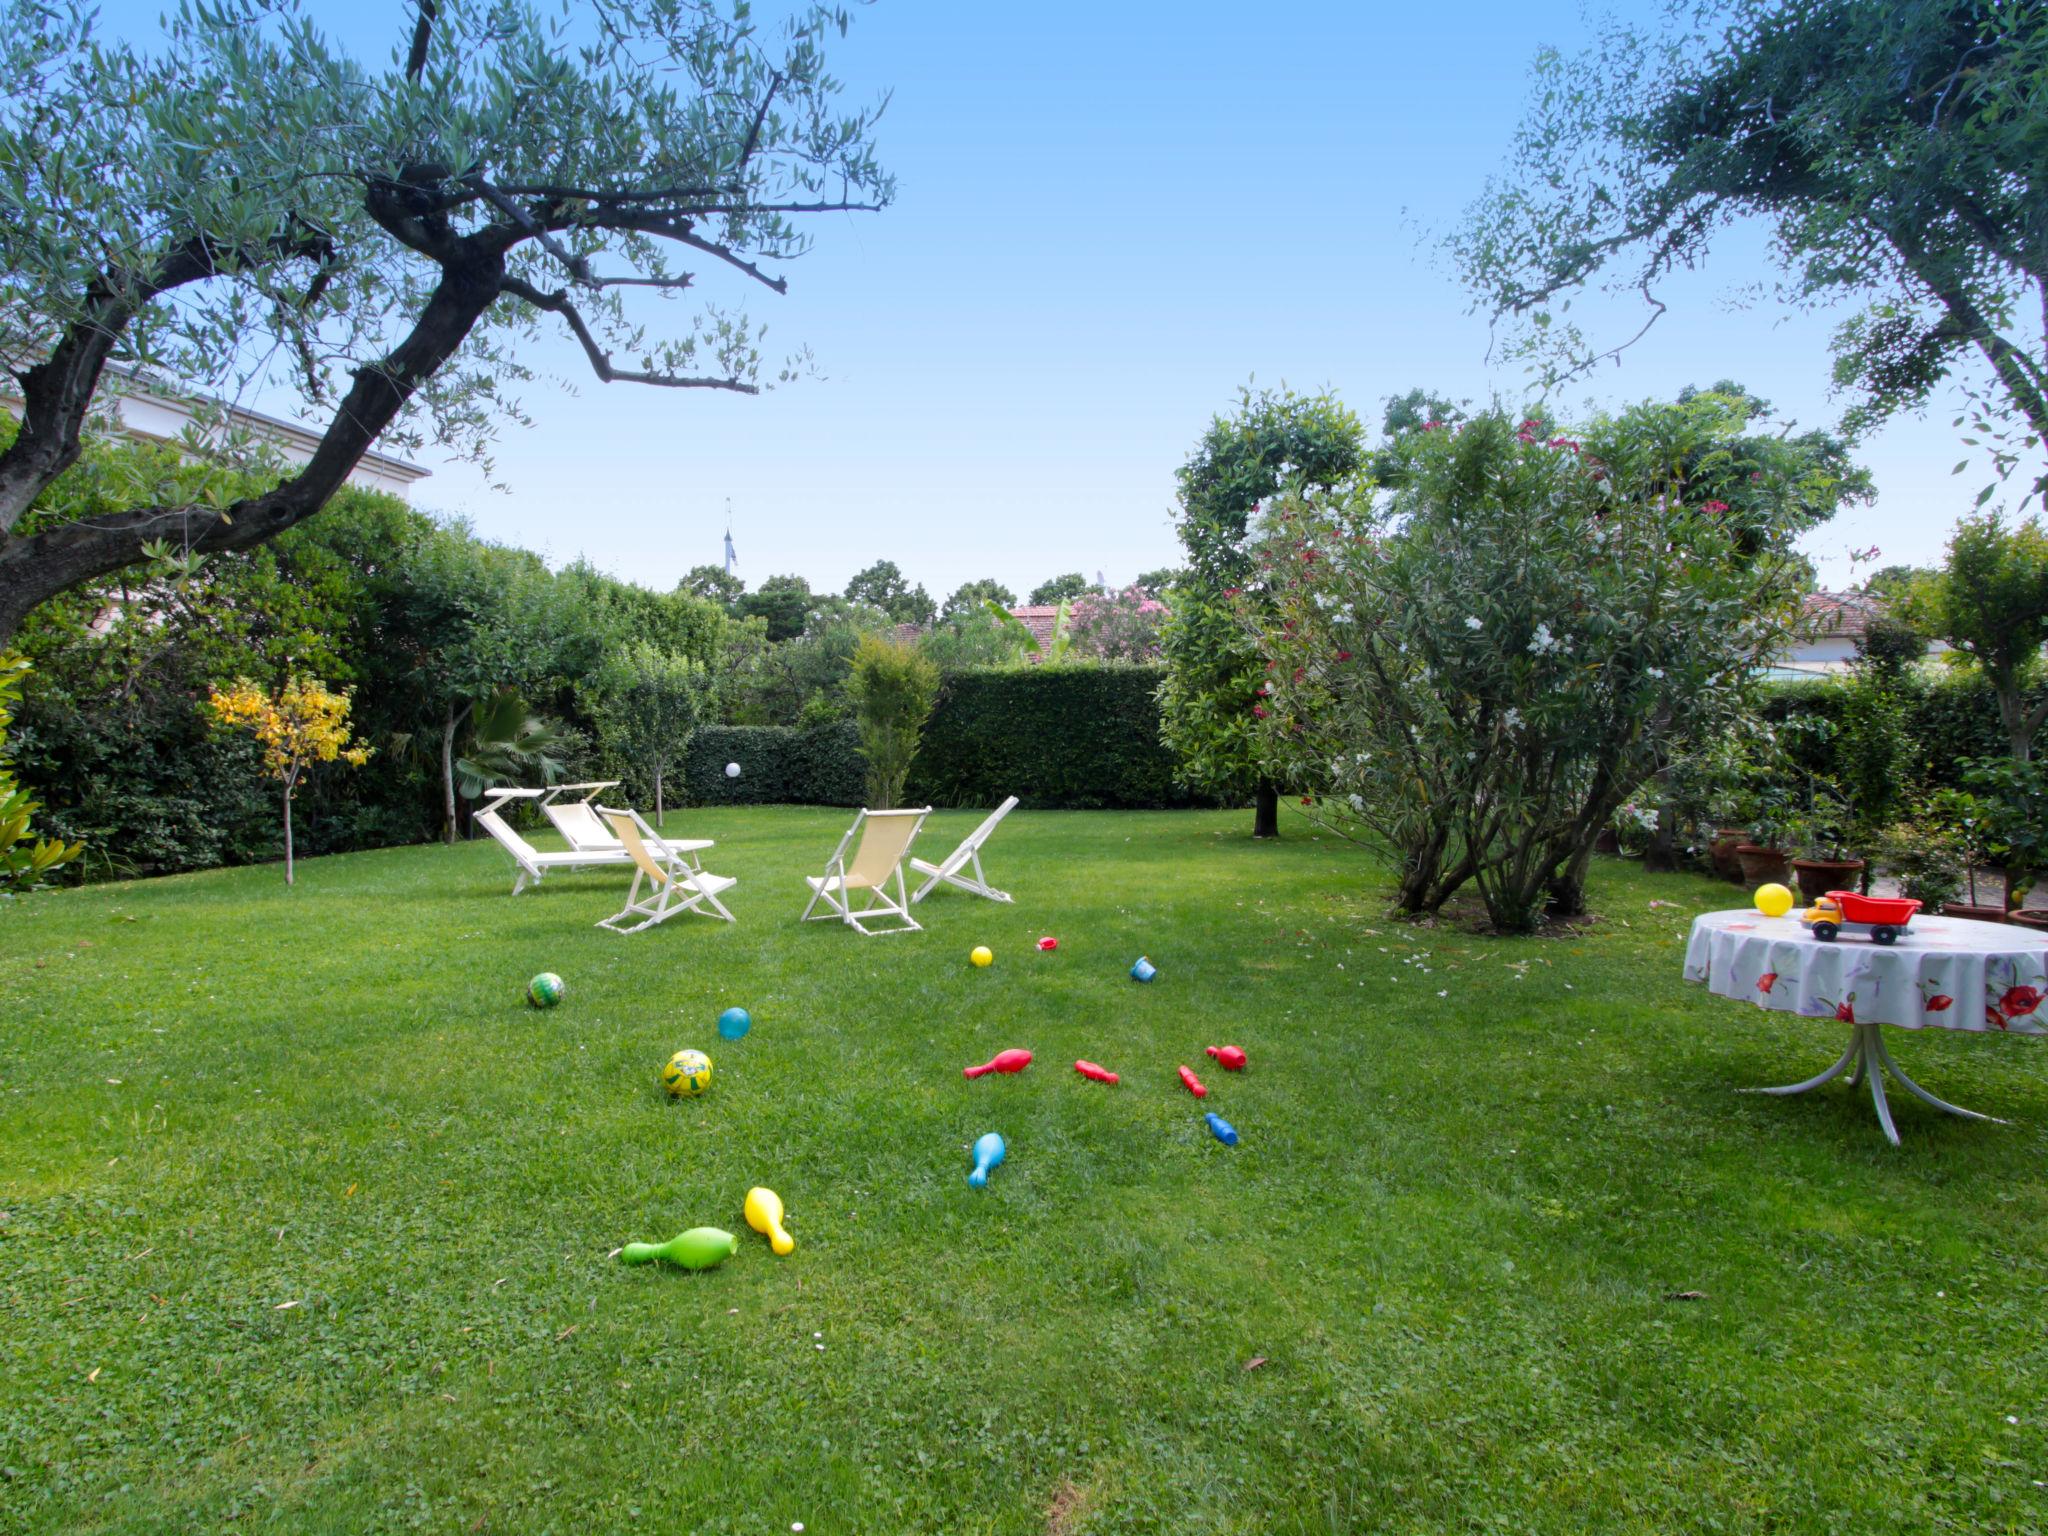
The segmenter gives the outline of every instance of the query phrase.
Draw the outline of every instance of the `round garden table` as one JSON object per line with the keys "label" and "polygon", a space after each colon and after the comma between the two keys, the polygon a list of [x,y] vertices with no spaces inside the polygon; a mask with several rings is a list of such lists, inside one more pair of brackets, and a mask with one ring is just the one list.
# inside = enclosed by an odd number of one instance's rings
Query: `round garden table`
{"label": "round garden table", "polygon": [[1693,923],[1685,961],[1685,979],[1706,984],[1711,993],[1776,1011],[1836,1019],[1851,1027],[1847,1047],[1831,1067],[1804,1082],[1747,1091],[1789,1096],[1819,1087],[1853,1067],[1852,1086],[1867,1080],[1880,1124],[1893,1145],[1900,1143],[1885,1095],[1886,1072],[1925,1103],[1951,1114],[1984,1121],[1996,1118],[1947,1103],[1913,1081],[1892,1061],[1881,1035],[1882,1025],[2048,1035],[2048,935],[2027,928],[1936,916],[1915,916],[1890,947],[1874,943],[1867,928],[1849,926],[1833,942],[1820,941],[1792,915],[1773,919],[1748,909],[1702,913]]}

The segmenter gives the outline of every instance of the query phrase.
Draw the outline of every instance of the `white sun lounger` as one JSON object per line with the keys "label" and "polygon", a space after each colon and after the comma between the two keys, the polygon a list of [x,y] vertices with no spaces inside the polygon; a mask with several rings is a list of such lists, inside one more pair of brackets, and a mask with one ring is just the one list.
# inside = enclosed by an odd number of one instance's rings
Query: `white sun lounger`
{"label": "white sun lounger", "polygon": [[[623,853],[622,843],[600,817],[600,809],[592,803],[599,792],[616,786],[619,781],[599,781],[556,786],[541,794],[538,806],[574,851]],[[702,868],[696,855],[715,845],[712,839],[670,839],[650,830],[644,839],[659,860],[672,856],[694,868]],[[555,796],[579,790],[586,792],[581,800],[561,802]]]}
{"label": "white sun lounger", "polygon": [[[737,883],[735,878],[714,875],[682,865],[679,861],[663,860],[651,850],[648,826],[636,812],[599,808],[637,868],[625,907],[616,915],[599,921],[597,926],[621,933],[637,932],[693,909],[733,923],[734,917],[717,896]],[[648,898],[641,899],[642,882],[652,883]]]}
{"label": "white sun lounger", "polygon": [[[938,865],[914,858],[908,861],[912,869],[930,877],[912,896],[912,903],[920,902],[942,882],[994,901],[1006,903],[1013,901],[1011,895],[988,885],[980,860],[981,848],[1005,817],[1018,803],[1017,797],[1009,796],[944,860]],[[961,871],[971,865],[971,875]]]}
{"label": "white sun lounger", "polygon": [[512,892],[517,896],[529,883],[538,885],[550,870],[612,866],[623,868],[632,864],[631,855],[623,847],[611,852],[568,851],[564,852],[544,852],[535,848],[501,817],[500,808],[511,795],[502,795],[487,807],[476,812],[472,820],[487,832],[513,860],[518,872]]}
{"label": "white sun lounger", "polygon": [[[836,849],[823,876],[805,877],[813,893],[801,920],[821,920],[835,916],[862,934],[921,931],[921,927],[910,914],[902,865],[906,853],[931,808],[872,811],[863,809]],[[865,924],[881,917],[901,920],[892,926],[870,930]],[[853,894],[867,891],[867,903],[857,910],[852,904]],[[813,918],[813,911],[822,900],[830,910]],[[888,891],[891,879],[896,887],[893,901]],[[858,841],[850,864],[846,853]]]}

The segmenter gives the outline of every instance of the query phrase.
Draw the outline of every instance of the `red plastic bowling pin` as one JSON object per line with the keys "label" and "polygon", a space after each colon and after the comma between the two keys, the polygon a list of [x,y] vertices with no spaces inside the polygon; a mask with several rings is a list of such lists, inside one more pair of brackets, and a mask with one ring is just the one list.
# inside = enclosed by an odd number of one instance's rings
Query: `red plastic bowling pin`
{"label": "red plastic bowling pin", "polygon": [[1096,1063],[1086,1060],[1077,1060],[1074,1064],[1074,1071],[1091,1080],[1114,1085],[1120,1081],[1119,1074],[1108,1070]]}
{"label": "red plastic bowling pin", "polygon": [[1179,1075],[1184,1085],[1192,1095],[1199,1099],[1206,1097],[1207,1089],[1187,1066],[1183,1065],[1178,1068]]}
{"label": "red plastic bowling pin", "polygon": [[1031,1051],[1020,1049],[1008,1049],[999,1053],[986,1064],[963,1068],[963,1076],[972,1079],[992,1072],[1017,1073],[1030,1064],[1033,1058]]}
{"label": "red plastic bowling pin", "polygon": [[1247,1063],[1246,1055],[1241,1049],[1233,1045],[1206,1047],[1206,1054],[1213,1058],[1226,1070],[1235,1071],[1242,1071]]}

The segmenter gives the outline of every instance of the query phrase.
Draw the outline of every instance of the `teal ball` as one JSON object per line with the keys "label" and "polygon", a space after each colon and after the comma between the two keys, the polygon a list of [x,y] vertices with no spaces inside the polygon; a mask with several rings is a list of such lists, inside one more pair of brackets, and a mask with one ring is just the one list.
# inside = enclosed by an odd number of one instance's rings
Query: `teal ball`
{"label": "teal ball", "polygon": [[751,1028],[751,1016],[746,1009],[737,1006],[726,1009],[719,1017],[717,1025],[719,1035],[726,1040],[737,1040],[745,1036]]}

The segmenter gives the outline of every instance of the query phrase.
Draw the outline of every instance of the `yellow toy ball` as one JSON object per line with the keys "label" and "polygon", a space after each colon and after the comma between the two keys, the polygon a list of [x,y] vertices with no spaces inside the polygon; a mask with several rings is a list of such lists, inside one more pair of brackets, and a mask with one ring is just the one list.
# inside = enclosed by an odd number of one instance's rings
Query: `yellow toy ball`
{"label": "yellow toy ball", "polygon": [[992,950],[985,945],[975,947],[971,953],[970,958],[974,966],[981,968],[987,967],[993,963],[994,956]]}
{"label": "yellow toy ball", "polygon": [[1774,882],[1761,885],[1754,894],[1754,905],[1763,915],[1774,918],[1783,916],[1791,910],[1795,901],[1793,894],[1786,886]]}
{"label": "yellow toy ball", "polygon": [[662,1083],[672,1097],[693,1096],[703,1093],[710,1084],[713,1070],[711,1060],[699,1050],[686,1049],[677,1052],[669,1059],[662,1071]]}

